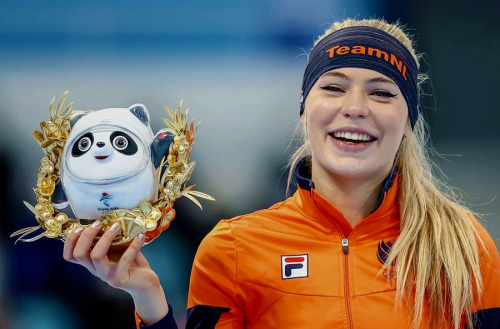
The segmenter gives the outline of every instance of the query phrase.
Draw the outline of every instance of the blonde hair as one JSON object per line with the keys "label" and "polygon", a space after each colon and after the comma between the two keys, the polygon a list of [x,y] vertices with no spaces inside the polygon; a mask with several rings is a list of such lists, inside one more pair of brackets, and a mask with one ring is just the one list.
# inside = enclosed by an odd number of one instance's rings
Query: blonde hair
{"label": "blonde hair", "polygon": [[[460,328],[462,317],[465,317],[468,327],[472,328],[472,314],[475,294],[481,297],[482,289],[482,280],[479,261],[479,245],[484,246],[471,220],[469,211],[457,201],[450,188],[436,179],[432,173],[433,163],[429,160],[426,150],[426,125],[421,114],[412,132],[404,138],[396,155],[395,161],[397,165],[399,178],[398,194],[401,219],[399,236],[395,242],[384,266],[389,268],[391,264],[396,263],[397,274],[396,287],[396,306],[404,301],[410,310],[412,327],[417,328],[421,325],[424,309],[428,310],[428,328],[441,328],[450,323],[454,329]],[[333,32],[342,28],[353,26],[370,26],[384,31],[398,40],[410,51],[418,65],[419,57],[414,50],[412,42],[398,23],[392,25],[380,19],[356,20],[348,19],[333,24],[316,42]],[[298,124],[297,130],[302,130],[303,143],[291,157],[288,181],[290,186],[293,170],[303,158],[310,162],[311,150],[305,125]],[[426,79],[426,75],[419,75],[419,85]]]}

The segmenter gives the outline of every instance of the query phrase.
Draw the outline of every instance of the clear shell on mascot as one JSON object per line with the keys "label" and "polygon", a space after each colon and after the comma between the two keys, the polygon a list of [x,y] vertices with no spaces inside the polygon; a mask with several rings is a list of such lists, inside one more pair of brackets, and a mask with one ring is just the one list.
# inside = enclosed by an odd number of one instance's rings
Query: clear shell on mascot
{"label": "clear shell on mascot", "polygon": [[[209,195],[193,190],[194,185],[186,186],[196,163],[190,161],[190,152],[194,143],[197,127],[186,120],[188,110],[182,112],[182,100],[176,111],[164,107],[170,119],[162,119],[167,127],[153,134],[150,125],[150,118],[147,108],[141,104],[135,104],[127,108],[111,108],[94,111],[75,111],[72,103],[65,105],[68,92],[64,92],[56,107],[54,98],[49,105],[50,119],[40,123],[41,130],[33,133],[45,154],[41,161],[35,192],[37,201],[35,207],[25,201],[26,206],[33,212],[39,225],[18,230],[10,236],[20,236],[17,240],[29,242],[45,237],[63,239],[76,227],[85,226],[97,219],[102,220],[102,233],[116,222],[120,224],[121,232],[112,244],[116,245],[128,243],[139,234],[145,234],[145,241],[150,242],[166,229],[175,216],[174,202],[183,195],[202,207],[196,197],[213,200]],[[67,212],[59,212],[69,205],[75,218],[70,218]],[[44,232],[30,238],[25,237],[40,229]]]}

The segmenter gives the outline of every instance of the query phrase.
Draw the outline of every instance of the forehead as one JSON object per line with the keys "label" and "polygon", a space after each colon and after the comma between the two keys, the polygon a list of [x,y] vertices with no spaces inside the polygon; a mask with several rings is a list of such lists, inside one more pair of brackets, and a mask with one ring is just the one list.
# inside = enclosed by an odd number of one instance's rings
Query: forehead
{"label": "forehead", "polygon": [[94,140],[99,141],[103,141],[113,137],[117,132],[119,136],[120,135],[129,137],[140,145],[141,139],[132,132],[126,129],[116,126],[112,126],[105,125],[101,126],[95,126],[80,133],[78,137],[75,137],[74,142],[78,141],[90,133],[92,135]]}
{"label": "forehead", "polygon": [[318,80],[322,79],[333,78],[340,79],[348,81],[373,82],[378,82],[390,84],[397,86],[397,84],[391,79],[385,75],[377,71],[369,69],[353,67],[345,67],[328,71],[322,74]]}
{"label": "forehead", "polygon": [[101,135],[108,135],[114,132],[120,132],[129,135],[135,135],[134,133],[123,127],[122,127],[115,125],[95,125],[86,129],[79,133],[79,136],[82,136],[88,133],[90,133],[94,135],[94,136]]}

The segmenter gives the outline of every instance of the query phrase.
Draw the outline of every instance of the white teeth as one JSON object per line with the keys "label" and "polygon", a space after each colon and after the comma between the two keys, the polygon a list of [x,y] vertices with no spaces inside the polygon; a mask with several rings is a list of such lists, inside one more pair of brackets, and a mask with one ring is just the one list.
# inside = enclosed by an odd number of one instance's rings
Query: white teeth
{"label": "white teeth", "polygon": [[366,134],[361,133],[341,132],[336,132],[333,134],[335,138],[341,138],[343,139],[354,140],[369,141],[373,139],[372,137]]}

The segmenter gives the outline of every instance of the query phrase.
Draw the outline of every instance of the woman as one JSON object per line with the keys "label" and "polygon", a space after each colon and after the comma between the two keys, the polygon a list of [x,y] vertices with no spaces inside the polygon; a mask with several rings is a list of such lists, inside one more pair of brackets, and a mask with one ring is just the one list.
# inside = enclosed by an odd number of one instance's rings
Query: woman
{"label": "woman", "polygon": [[[303,81],[300,123],[303,129],[304,142],[292,158],[289,179],[294,175],[299,189],[292,197],[265,210],[219,222],[201,243],[193,265],[188,302],[188,328],[367,328],[380,327],[403,328],[500,328],[500,259],[492,239],[468,211],[438,189],[424,151],[424,123],[418,112],[418,85],[424,78],[418,74],[418,60],[410,40],[399,27],[380,20],[347,20],[336,23],[319,38],[310,54]],[[138,327],[176,328],[158,278],[140,252],[143,236],[138,236],[117,262],[108,258],[108,249],[119,227],[109,229],[89,253],[90,246],[100,227],[96,221],[91,227],[71,233],[65,243],[64,258],[82,265],[112,286],[130,292],[135,304]]]}

